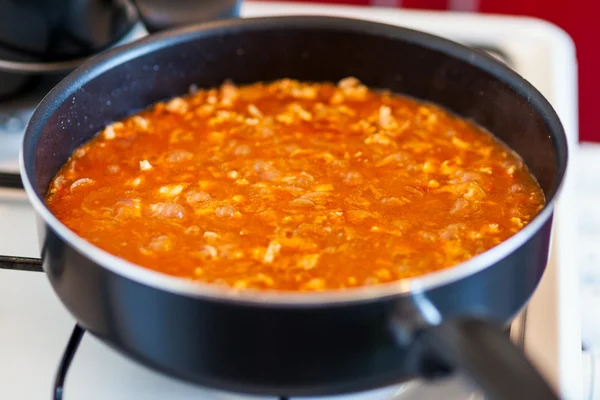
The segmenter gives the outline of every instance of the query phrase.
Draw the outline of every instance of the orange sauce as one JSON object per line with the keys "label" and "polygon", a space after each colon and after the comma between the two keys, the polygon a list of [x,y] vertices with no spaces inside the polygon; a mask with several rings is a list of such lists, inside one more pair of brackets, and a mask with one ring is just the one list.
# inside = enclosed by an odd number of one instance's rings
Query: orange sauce
{"label": "orange sauce", "polygon": [[299,82],[287,79],[238,87],[230,83],[208,90],[201,90],[157,104],[140,113],[106,127],[96,138],[78,149],[53,180],[46,199],[51,210],[69,228],[98,247],[141,266],[168,274],[232,287],[303,291],[346,288],[380,283],[417,276],[453,266],[495,246],[525,226],[544,205],[544,194],[524,164],[512,151],[478,127],[435,106],[386,92],[372,91],[352,77],[335,84]]}

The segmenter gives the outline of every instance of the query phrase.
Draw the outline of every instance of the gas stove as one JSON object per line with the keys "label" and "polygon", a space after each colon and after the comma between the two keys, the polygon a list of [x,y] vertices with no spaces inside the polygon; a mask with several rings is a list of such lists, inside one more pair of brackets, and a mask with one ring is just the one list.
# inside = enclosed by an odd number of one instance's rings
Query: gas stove
{"label": "gas stove", "polygon": [[[246,2],[241,11],[243,17],[292,14],[322,14],[364,19],[404,26],[440,35],[489,52],[508,64],[538,88],[552,103],[562,120],[570,142],[571,166],[556,212],[551,258],[543,280],[526,309],[511,325],[511,336],[549,380],[564,399],[582,399],[581,336],[579,314],[579,276],[572,263],[575,237],[572,172],[577,149],[576,64],[573,44],[567,35],[553,25],[535,19],[450,13],[418,12],[393,9],[316,5],[301,3]],[[68,399],[239,399],[265,399],[210,390],[177,381],[140,366],[115,352],[90,335],[84,335],[78,349],[67,347],[75,322],[59,302],[43,274],[38,272],[0,270],[0,319],[4,322],[0,331],[0,397],[24,399],[49,398],[61,358],[75,355],[63,390]],[[0,192],[0,255],[39,257],[33,211],[21,190],[2,188]],[[56,81],[49,78],[41,82],[37,90],[12,101],[0,103],[0,173],[16,173],[19,148],[24,127],[36,104]],[[443,397],[449,400],[473,400],[482,398],[461,376],[434,383],[416,381],[367,392],[334,397],[339,400],[432,399]],[[19,186],[19,180],[0,175],[0,186]],[[124,41],[133,40],[145,34],[143,27],[139,26]]]}

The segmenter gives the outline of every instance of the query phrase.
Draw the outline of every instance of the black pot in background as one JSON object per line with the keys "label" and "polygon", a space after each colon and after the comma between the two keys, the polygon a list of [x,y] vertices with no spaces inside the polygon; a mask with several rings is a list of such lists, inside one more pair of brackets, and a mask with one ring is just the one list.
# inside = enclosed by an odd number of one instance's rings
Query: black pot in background
{"label": "black pot in background", "polygon": [[[11,94],[19,92],[23,90],[29,85],[33,83],[35,79],[31,74],[25,74],[3,71],[0,68],[0,101],[11,95]],[[9,59],[21,62],[34,62],[36,61],[34,57],[19,53],[7,48],[0,46],[0,59]]]}
{"label": "black pot in background", "polygon": [[0,44],[17,52],[33,56],[40,61],[59,61],[83,57],[99,52],[117,41],[127,33],[138,20],[136,11],[132,4],[125,0],[0,0]]}
{"label": "black pot in background", "polygon": [[0,100],[20,92],[33,81],[33,77],[42,74],[70,72],[82,63],[85,58],[103,51],[116,43],[126,35],[141,19],[150,33],[172,27],[238,16],[240,0],[19,0],[0,0]]}

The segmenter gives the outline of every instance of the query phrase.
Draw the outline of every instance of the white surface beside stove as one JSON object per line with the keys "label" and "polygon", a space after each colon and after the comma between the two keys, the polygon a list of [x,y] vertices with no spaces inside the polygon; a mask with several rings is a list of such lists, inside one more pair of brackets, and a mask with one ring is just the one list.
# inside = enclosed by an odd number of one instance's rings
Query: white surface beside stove
{"label": "white surface beside stove", "polygon": [[579,154],[579,170],[576,181],[576,188],[578,196],[577,218],[578,238],[578,263],[581,269],[582,337],[586,350],[584,354],[584,397],[593,400],[600,400],[600,257],[600,175],[597,170],[600,162],[600,144],[585,143],[581,146]]}
{"label": "white surface beside stove", "polygon": [[583,195],[578,200],[578,216],[577,220],[579,235],[578,261],[581,266],[582,292],[582,338],[585,346],[596,354],[600,355],[600,215],[600,175],[599,171],[600,157],[600,144],[586,144],[581,147],[579,160],[580,170],[577,181],[577,192]]}
{"label": "white surface beside stove", "polygon": [[[461,15],[352,7],[317,6],[306,4],[243,3],[243,16],[286,14],[319,14],[340,15],[402,25],[428,31],[461,41],[480,44],[494,44],[506,51],[515,63],[518,71],[527,78],[549,98],[560,115],[567,130],[571,144],[576,143],[577,135],[574,49],[568,37],[552,25],[532,19]],[[49,398],[53,377],[74,323],[56,298],[43,275],[32,273],[0,271],[0,398],[29,399]],[[560,391],[564,399],[581,399],[580,338],[578,311],[578,276],[572,263],[575,236],[572,222],[573,196],[572,187],[567,183],[556,217],[556,231],[551,266],[529,307],[525,349]],[[75,399],[234,399],[233,395],[207,391],[175,381],[140,367],[99,343],[96,339],[85,336],[67,381],[66,399]],[[0,254],[38,256],[37,240],[33,214],[22,194],[9,194],[5,191],[0,194]],[[386,388],[368,398],[392,398],[397,388]]]}

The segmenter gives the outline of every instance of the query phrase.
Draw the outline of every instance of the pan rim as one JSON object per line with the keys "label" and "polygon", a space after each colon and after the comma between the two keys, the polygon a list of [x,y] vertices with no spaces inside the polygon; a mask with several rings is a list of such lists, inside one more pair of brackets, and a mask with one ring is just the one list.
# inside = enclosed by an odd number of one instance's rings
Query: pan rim
{"label": "pan rim", "polygon": [[[98,265],[118,275],[143,285],[192,298],[232,302],[242,304],[281,307],[316,307],[337,304],[341,305],[379,300],[383,298],[409,296],[413,293],[420,293],[458,281],[490,267],[519,248],[538,232],[552,216],[556,199],[562,188],[567,165],[568,154],[566,136],[560,120],[550,104],[537,89],[510,68],[482,53],[446,39],[407,28],[350,18],[317,16],[277,16],[224,20],[165,31],[113,49],[92,58],[68,76],[46,95],[33,114],[27,126],[19,158],[20,170],[25,190],[30,202],[37,213],[54,232],[77,251]],[[54,216],[34,188],[30,178],[33,173],[33,163],[27,164],[25,160],[27,151],[33,157],[37,136],[53,113],[85,83],[127,61],[159,49],[203,37],[245,30],[288,27],[304,29],[320,29],[345,30],[385,37],[397,38],[427,48],[436,50],[482,69],[527,99],[532,108],[541,116],[552,135],[558,161],[556,181],[547,198],[546,205],[526,227],[496,246],[460,264],[429,274],[382,284],[347,289],[316,292],[291,292],[247,289],[237,290],[206,283],[201,283],[157,272],[133,263],[102,250],[76,234]]]}

